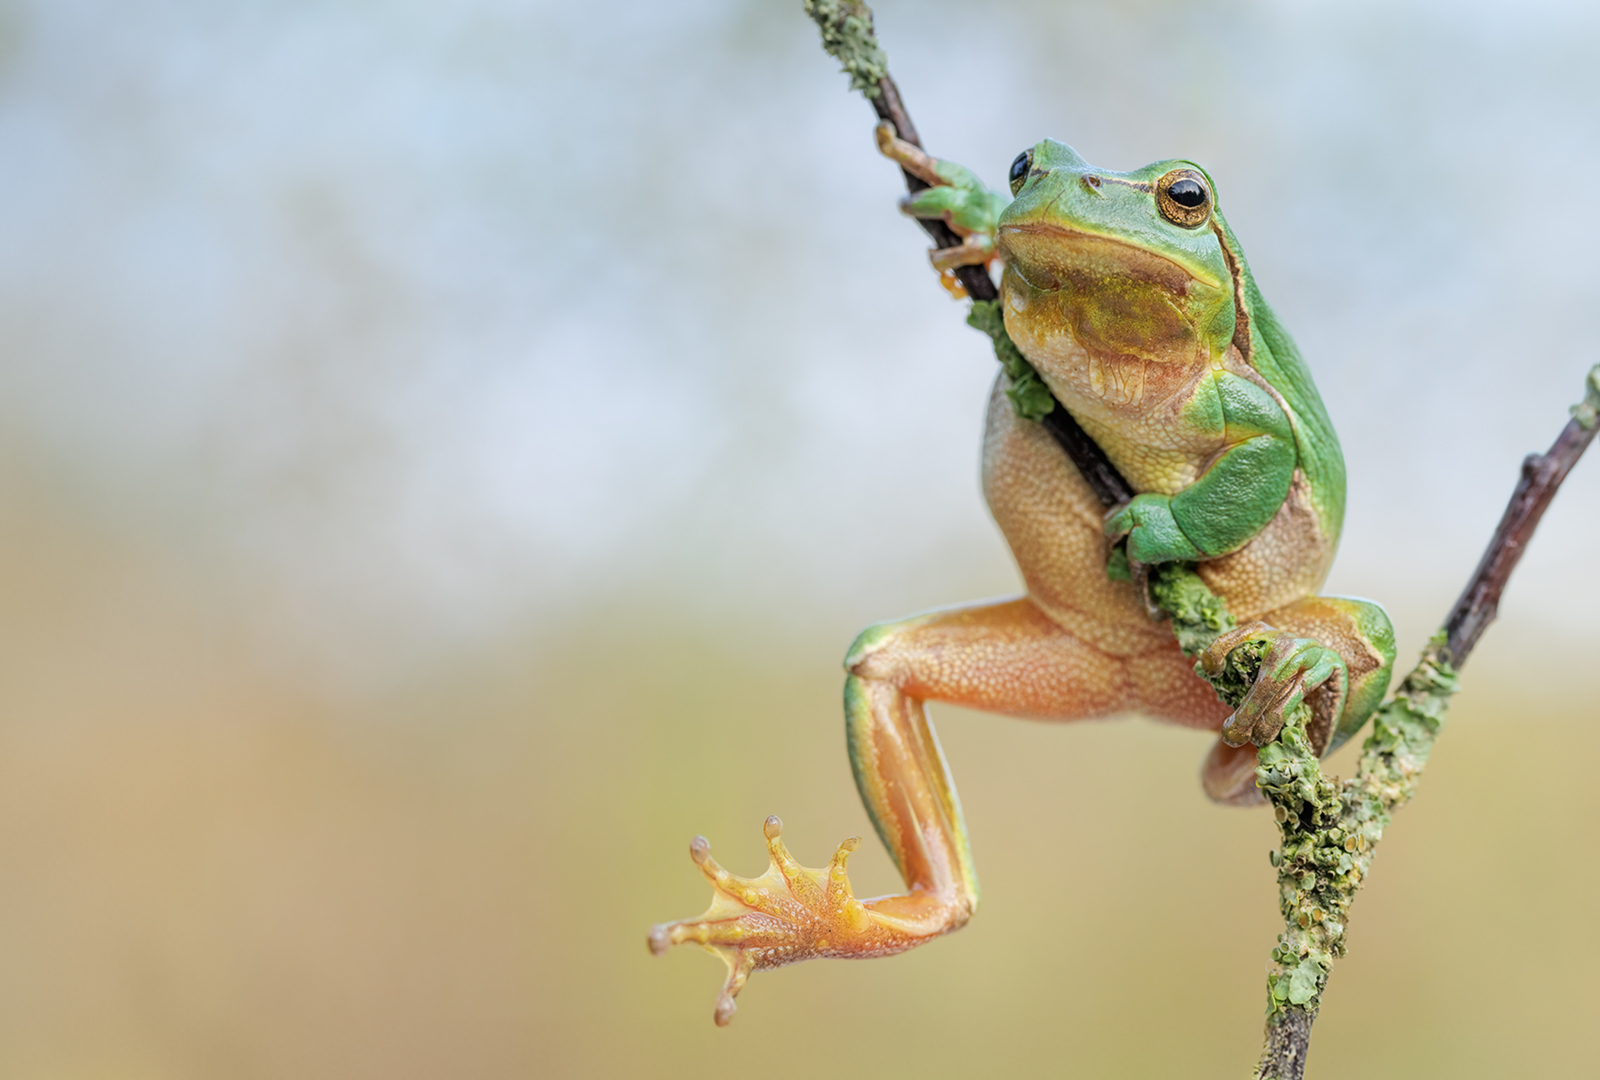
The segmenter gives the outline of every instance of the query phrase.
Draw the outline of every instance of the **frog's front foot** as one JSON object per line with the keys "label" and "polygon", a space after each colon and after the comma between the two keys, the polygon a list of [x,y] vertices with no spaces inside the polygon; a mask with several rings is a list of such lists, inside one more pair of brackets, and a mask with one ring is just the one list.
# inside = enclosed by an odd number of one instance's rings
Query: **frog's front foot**
{"label": "frog's front foot", "polygon": [[710,907],[700,917],[660,924],[651,930],[647,940],[652,954],[663,955],[671,945],[693,942],[720,956],[728,966],[728,976],[716,1003],[714,1018],[719,1027],[729,1023],[736,1008],[734,1000],[752,972],[822,956],[871,957],[902,951],[918,943],[920,936],[876,913],[853,895],[844,864],[860,842],[858,837],[843,841],[826,870],[799,866],[781,841],[781,821],[773,815],[764,824],[771,863],[761,877],[745,879],[729,873],[712,858],[705,837],[695,837],[690,848],[691,857],[714,888]]}
{"label": "frog's front foot", "polygon": [[1303,702],[1312,709],[1306,732],[1315,753],[1324,753],[1346,702],[1349,681],[1346,663],[1339,653],[1311,639],[1298,637],[1259,622],[1220,635],[1199,659],[1208,676],[1226,676],[1231,662],[1236,665],[1247,655],[1260,657],[1260,669],[1222,730],[1223,742],[1236,747],[1250,743],[1261,747],[1276,738],[1284,725],[1286,715]]}
{"label": "frog's front foot", "polygon": [[901,210],[911,217],[927,220],[943,220],[962,240],[961,244],[947,248],[935,248],[930,251],[930,262],[950,284],[954,282],[953,271],[960,267],[974,265],[986,266],[997,258],[995,237],[999,215],[1009,200],[987,189],[977,175],[957,164],[932,157],[918,147],[899,138],[892,124],[884,122],[877,125],[876,138],[880,152],[898,163],[908,172],[930,186],[914,192],[900,201]]}
{"label": "frog's front foot", "polygon": [[1113,543],[1127,537],[1126,556],[1133,562],[1149,565],[1167,562],[1200,560],[1205,555],[1185,533],[1174,516],[1171,496],[1145,492],[1108,512],[1102,529]]}

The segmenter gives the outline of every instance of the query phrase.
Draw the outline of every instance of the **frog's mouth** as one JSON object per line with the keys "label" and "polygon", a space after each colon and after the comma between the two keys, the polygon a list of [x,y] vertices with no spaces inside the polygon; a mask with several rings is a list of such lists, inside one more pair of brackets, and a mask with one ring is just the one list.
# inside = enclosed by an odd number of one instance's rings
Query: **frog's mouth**
{"label": "frog's mouth", "polygon": [[1035,222],[1001,226],[996,243],[1006,265],[1039,291],[1055,291],[1071,286],[1094,289],[1113,279],[1158,286],[1177,299],[1187,299],[1193,289],[1205,292],[1224,289],[1223,284],[1165,257],[1121,240],[1046,223]]}
{"label": "frog's mouth", "polygon": [[1025,292],[1008,291],[1008,323],[1016,333],[1032,338],[1035,347],[1049,351],[1054,340],[1065,335],[1102,363],[1117,365],[1132,360],[1162,364],[1193,361],[1208,342],[1207,330],[1218,312],[1229,307],[1230,289],[1215,283],[1209,273],[1197,273],[1172,259],[1127,242],[1050,223],[1026,222],[1006,225],[999,230],[999,251],[1007,261],[1006,278],[1017,277],[1047,302],[1030,304]]}

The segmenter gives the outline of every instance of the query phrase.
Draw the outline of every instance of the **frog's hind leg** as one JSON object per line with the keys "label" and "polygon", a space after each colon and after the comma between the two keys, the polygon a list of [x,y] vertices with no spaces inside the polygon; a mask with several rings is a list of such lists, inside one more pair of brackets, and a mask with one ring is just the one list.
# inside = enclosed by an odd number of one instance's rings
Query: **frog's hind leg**
{"label": "frog's hind leg", "polygon": [[1311,639],[1341,655],[1348,673],[1348,694],[1324,752],[1332,752],[1356,733],[1382,702],[1391,682],[1396,655],[1393,626],[1384,608],[1376,602],[1355,598],[1332,596],[1311,596],[1264,615],[1264,621],[1296,636]]}
{"label": "frog's hind leg", "polygon": [[936,612],[870,628],[859,636],[846,657],[845,704],[847,743],[859,793],[879,835],[900,870],[909,892],[894,905],[926,911],[932,934],[962,926],[977,905],[978,885],[956,788],[923,703],[934,699],[988,711],[1041,719],[1067,719],[1103,715],[1128,707],[1130,685],[1124,663],[1081,641],[1043,614],[1030,600],[1019,600]]}
{"label": "frog's hind leg", "polygon": [[1202,788],[1213,801],[1223,805],[1244,807],[1262,804],[1265,800],[1256,784],[1257,749],[1254,745],[1232,746],[1219,738],[1203,761],[1201,769]]}
{"label": "frog's hind leg", "polygon": [[719,1024],[732,1018],[735,996],[752,972],[820,956],[864,958],[901,952],[965,925],[978,905],[979,889],[956,787],[923,703],[938,700],[1023,717],[1068,721],[1141,708],[1194,726],[1217,727],[1226,714],[1170,640],[1150,655],[1123,657],[1104,652],[1066,630],[1026,598],[926,614],[869,629],[859,637],[846,658],[845,713],[850,759],[865,808],[905,880],[905,893],[863,900],[854,897],[844,863],[855,842],[846,840],[828,869],[809,870],[795,862],[781,844],[776,818],[766,824],[772,864],[762,877],[747,879],[728,874],[710,858],[708,843],[697,837],[690,853],[713,886],[713,904],[701,917],[657,926],[649,938],[657,954],[678,943],[698,943],[723,957],[730,971],[715,1012]]}
{"label": "frog's hind leg", "polygon": [[[1291,642],[1302,646],[1295,655],[1308,656],[1329,650],[1338,656],[1340,693],[1322,692],[1323,703],[1337,702],[1337,714],[1326,718],[1312,740],[1322,753],[1331,752],[1357,732],[1381,702],[1389,687],[1396,653],[1392,626],[1384,609],[1374,602],[1351,598],[1314,596],[1300,600],[1264,615],[1265,628],[1279,636],[1280,648]],[[1248,743],[1231,746],[1227,736],[1240,741],[1233,730],[1251,702],[1247,699],[1201,766],[1204,789],[1217,802],[1243,806],[1263,801],[1255,785],[1256,747]],[[1251,696],[1273,703],[1259,724],[1269,738],[1279,730],[1283,702],[1304,695],[1308,704],[1320,670],[1315,664],[1289,662],[1278,675],[1264,669]]]}

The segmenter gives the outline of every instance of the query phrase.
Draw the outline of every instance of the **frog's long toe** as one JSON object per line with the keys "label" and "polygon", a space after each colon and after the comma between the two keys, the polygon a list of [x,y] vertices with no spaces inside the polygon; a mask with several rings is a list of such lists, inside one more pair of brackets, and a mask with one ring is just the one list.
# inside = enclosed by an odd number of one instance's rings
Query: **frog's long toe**
{"label": "frog's long toe", "polygon": [[1236,629],[1219,637],[1202,656],[1201,663],[1212,674],[1222,671],[1227,655],[1237,646],[1253,638],[1268,642],[1256,679],[1221,731],[1222,741],[1231,747],[1264,746],[1278,736],[1287,714],[1304,702],[1312,710],[1306,733],[1318,755],[1326,749],[1347,695],[1348,681],[1347,665],[1339,653],[1311,639],[1300,638],[1260,622]]}
{"label": "frog's long toe", "polygon": [[910,946],[906,936],[880,924],[852,893],[844,865],[859,843],[859,837],[843,841],[827,869],[806,868],[795,861],[781,840],[781,821],[774,815],[764,823],[770,861],[767,871],[757,878],[742,878],[727,871],[711,856],[709,843],[698,835],[690,845],[690,856],[713,887],[712,903],[700,917],[655,925],[646,939],[652,954],[663,955],[673,944],[696,943],[719,956],[728,967],[727,978],[717,1000],[714,1017],[720,1027],[729,1023],[736,1008],[734,999],[754,971],[782,966],[818,956],[853,956],[884,955]]}
{"label": "frog's long toe", "polygon": [[933,248],[929,250],[930,264],[942,274],[967,265],[987,266],[997,258],[993,238],[986,235],[973,234],[965,237],[960,245],[947,248]]}

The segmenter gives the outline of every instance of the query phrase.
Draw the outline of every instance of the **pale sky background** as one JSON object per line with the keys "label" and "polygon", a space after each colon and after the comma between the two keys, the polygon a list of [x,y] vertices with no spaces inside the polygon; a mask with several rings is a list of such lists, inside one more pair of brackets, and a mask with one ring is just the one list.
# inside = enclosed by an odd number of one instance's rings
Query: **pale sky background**
{"label": "pale sky background", "polygon": [[[1194,780],[1211,735],[1140,723],[1032,725],[936,707],[984,883],[984,913],[959,934],[891,960],[758,974],[726,1032],[709,1021],[721,966],[699,953],[646,956],[648,925],[700,911],[707,894],[684,849],[698,831],[736,873],[762,867],[761,820],[777,811],[796,857],[816,866],[845,835],[870,834],[839,738],[839,657],[868,623],[1017,589],[1016,573],[978,495],[978,441],[995,360],[926,267],[924,235],[895,211],[901,177],[872,147],[873,114],[824,55],[798,0],[566,3],[537,0],[0,0],[0,1076],[32,1078],[379,1080],[553,1076],[814,1076],[828,1052],[852,1076],[1239,1077],[1259,1045],[1263,968],[1276,917],[1271,815],[1211,807]],[[1329,588],[1385,601],[1407,662],[1451,605],[1501,512],[1524,454],[1548,446],[1599,353],[1600,6],[1587,2],[883,0],[877,25],[926,145],[1000,185],[1015,154],[1048,134],[1112,170],[1183,156],[1206,166],[1265,293],[1301,344],[1344,442],[1351,480],[1345,537]],[[1470,668],[1421,794],[1386,837],[1320,1020],[1310,1077],[1580,1075],[1600,1057],[1597,707],[1589,674],[1600,651],[1600,464],[1591,453],[1562,490]],[[865,896],[895,887],[887,855],[869,839],[850,866]]]}
{"label": "pale sky background", "polygon": [[[520,3],[56,3],[7,5],[1,90],[0,415],[9,438],[92,516],[135,533],[232,606],[276,660],[368,682],[530,621],[555,627],[577,609],[646,592],[755,627],[792,605],[855,624],[1014,586],[1014,576],[975,491],[977,437],[992,360],[923,268],[921,233],[894,213],[896,173],[872,152],[869,118],[788,4],[713,2],[609,6]],[[1352,501],[1334,588],[1388,599],[1413,643],[1447,607],[1492,525],[1522,454],[1545,444],[1598,351],[1593,345],[1600,117],[1590,87],[1597,15],[1588,4],[1174,4],[904,4],[878,6],[893,65],[929,146],[1000,182],[1016,150],[1049,133],[1111,169],[1181,154],[1206,165],[1263,286],[1306,352],[1347,448]],[[1592,620],[1567,597],[1599,589],[1600,475],[1575,475],[1511,593],[1506,618],[1528,632],[1577,633]]]}

